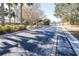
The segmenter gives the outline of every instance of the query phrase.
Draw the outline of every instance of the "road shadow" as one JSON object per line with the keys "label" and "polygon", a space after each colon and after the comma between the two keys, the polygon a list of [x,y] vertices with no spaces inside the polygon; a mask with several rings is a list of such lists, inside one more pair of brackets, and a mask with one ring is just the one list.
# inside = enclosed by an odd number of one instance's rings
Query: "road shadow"
{"label": "road shadow", "polygon": [[4,47],[0,47],[0,56],[6,54],[6,53],[10,53],[10,50],[9,49],[13,47],[17,47],[19,45],[15,44],[17,45],[13,45],[11,44],[6,42],[2,42],[5,46]]}
{"label": "road shadow", "polygon": [[[46,55],[48,56],[51,55],[52,52],[52,48],[46,48],[45,50],[44,48],[38,47],[38,44],[40,44],[42,46],[42,45],[46,45],[46,44],[53,44],[53,42],[51,41],[51,38],[53,38],[54,35],[54,32],[50,32],[50,31],[44,31],[42,32],[42,31],[34,31],[34,34],[33,31],[30,32],[30,34],[32,34],[35,35],[35,34],[39,34],[39,35],[36,35],[36,38],[25,37],[26,36],[16,35],[16,34],[12,34],[12,36],[19,37],[20,41],[19,40],[15,40],[15,39],[6,36],[4,37],[6,40],[10,40],[10,41],[16,42],[17,44],[13,45],[5,42],[2,43],[5,44],[6,46],[3,47],[0,47],[0,49],[3,49],[3,51],[0,52],[0,55],[3,55],[3,54],[10,53],[10,50],[9,49],[13,47],[18,47],[18,44],[26,51],[27,50],[33,53],[36,53],[37,55],[46,56]],[[31,43],[31,42],[28,42],[31,39],[32,41],[35,40],[36,41]],[[27,33],[27,31],[22,31],[24,32]],[[39,35],[43,35],[43,36],[39,36]],[[31,32],[32,32],[32,33]]]}

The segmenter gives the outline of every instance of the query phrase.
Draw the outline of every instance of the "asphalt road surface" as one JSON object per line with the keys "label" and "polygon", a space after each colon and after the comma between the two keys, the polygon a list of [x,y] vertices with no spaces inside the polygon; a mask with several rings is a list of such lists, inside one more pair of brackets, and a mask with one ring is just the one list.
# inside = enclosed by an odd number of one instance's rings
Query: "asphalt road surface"
{"label": "asphalt road surface", "polygon": [[0,55],[3,56],[76,56],[76,55],[66,36],[65,35],[65,34],[61,28],[54,24],[54,25],[43,26],[42,28],[31,30],[25,30],[18,32],[6,35],[0,36]]}

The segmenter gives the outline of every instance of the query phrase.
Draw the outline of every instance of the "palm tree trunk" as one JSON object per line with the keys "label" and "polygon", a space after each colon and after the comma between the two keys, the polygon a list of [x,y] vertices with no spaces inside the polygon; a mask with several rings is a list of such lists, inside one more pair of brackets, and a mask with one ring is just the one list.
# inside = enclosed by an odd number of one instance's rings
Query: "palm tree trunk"
{"label": "palm tree trunk", "polygon": [[4,13],[4,3],[1,3],[1,13],[2,21],[2,25],[5,25]]}
{"label": "palm tree trunk", "polygon": [[24,4],[20,3],[20,19],[22,25],[22,5]]}
{"label": "palm tree trunk", "polygon": [[16,24],[16,21],[14,16],[14,24]]}
{"label": "palm tree trunk", "polygon": [[11,13],[10,9],[10,5],[8,5],[9,11],[9,24],[11,24],[11,18],[10,11]]}
{"label": "palm tree trunk", "polygon": [[37,29],[39,27],[38,20],[37,18],[36,21]]}

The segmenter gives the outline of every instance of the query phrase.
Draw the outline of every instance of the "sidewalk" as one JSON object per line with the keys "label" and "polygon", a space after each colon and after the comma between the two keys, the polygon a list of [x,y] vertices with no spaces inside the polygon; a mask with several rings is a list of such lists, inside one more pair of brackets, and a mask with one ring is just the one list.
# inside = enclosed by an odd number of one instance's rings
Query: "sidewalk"
{"label": "sidewalk", "polygon": [[79,40],[79,27],[78,26],[70,25],[64,25],[60,27],[63,27],[73,35]]}
{"label": "sidewalk", "polygon": [[[70,43],[76,54],[79,56],[79,40],[74,36],[65,28],[63,27],[64,32]],[[77,30],[79,29],[78,27]],[[73,29],[75,29],[74,27]],[[78,36],[78,35],[77,34],[77,36]]]}

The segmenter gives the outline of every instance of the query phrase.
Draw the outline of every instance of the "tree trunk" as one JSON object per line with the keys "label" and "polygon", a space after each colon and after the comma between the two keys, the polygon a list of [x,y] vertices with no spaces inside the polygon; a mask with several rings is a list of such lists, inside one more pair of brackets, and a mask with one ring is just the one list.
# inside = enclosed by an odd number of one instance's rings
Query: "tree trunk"
{"label": "tree trunk", "polygon": [[71,19],[70,22],[71,26],[72,25],[76,24],[74,23],[74,19]]}
{"label": "tree trunk", "polygon": [[10,12],[11,14],[10,5],[8,5],[9,11],[9,24],[11,24],[11,17]]}
{"label": "tree trunk", "polygon": [[14,24],[16,24],[16,20],[14,16]]}
{"label": "tree trunk", "polygon": [[1,13],[2,21],[1,19],[2,25],[5,25],[4,13],[4,3],[1,3]]}
{"label": "tree trunk", "polygon": [[37,29],[39,27],[38,20],[37,18],[36,21]]}
{"label": "tree trunk", "polygon": [[22,5],[24,4],[20,3],[20,19],[22,25]]}

